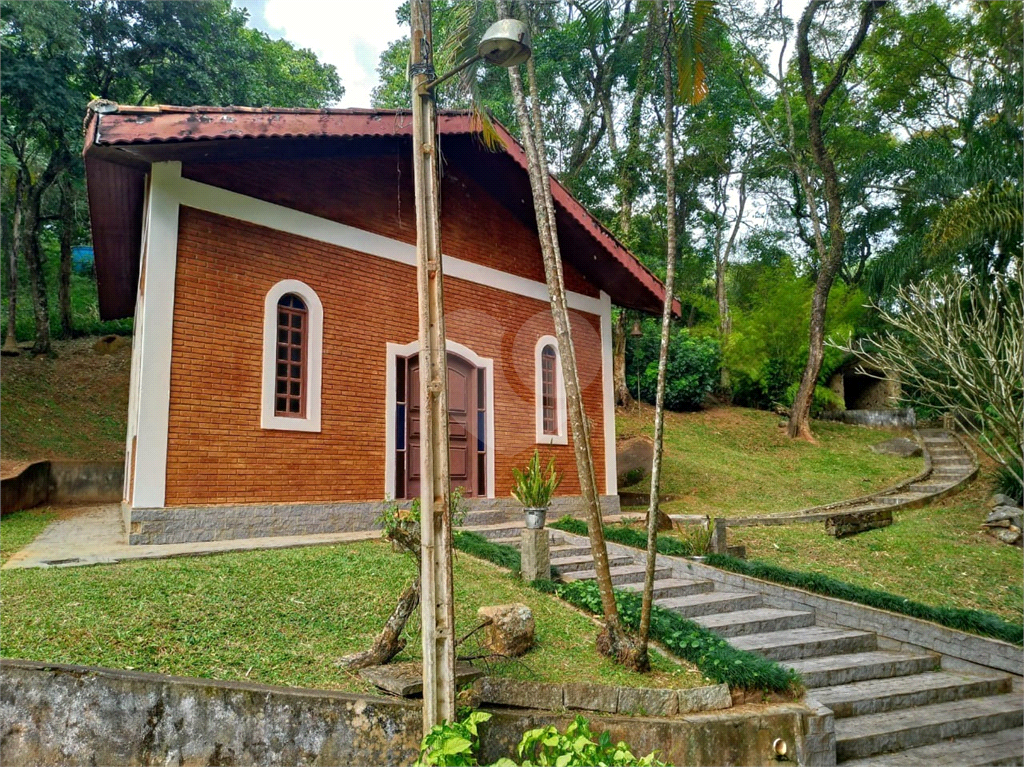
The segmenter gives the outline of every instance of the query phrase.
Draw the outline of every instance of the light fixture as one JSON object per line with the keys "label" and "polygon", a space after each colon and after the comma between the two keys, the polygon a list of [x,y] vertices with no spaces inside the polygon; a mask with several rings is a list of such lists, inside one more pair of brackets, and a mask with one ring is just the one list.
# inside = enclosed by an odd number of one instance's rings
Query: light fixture
{"label": "light fixture", "polygon": [[478,46],[477,54],[463,62],[449,72],[420,86],[421,91],[432,91],[439,85],[480,60],[485,60],[490,64],[501,67],[510,68],[526,61],[531,55],[531,37],[527,26],[519,20],[508,18],[497,21],[486,30]]}

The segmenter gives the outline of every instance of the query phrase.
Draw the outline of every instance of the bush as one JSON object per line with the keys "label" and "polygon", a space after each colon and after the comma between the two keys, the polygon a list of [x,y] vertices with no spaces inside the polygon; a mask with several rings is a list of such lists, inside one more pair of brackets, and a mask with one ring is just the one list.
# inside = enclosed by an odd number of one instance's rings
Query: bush
{"label": "bush", "polygon": [[1024,486],[1015,472],[1020,470],[1010,466],[1003,466],[997,472],[995,482],[995,491],[1006,495],[1014,499],[1018,505],[1024,504]]}
{"label": "bush", "polygon": [[[673,334],[670,340],[666,374],[665,405],[667,409],[676,411],[696,410],[701,407],[704,399],[716,386],[720,377],[721,352],[718,341],[712,338],[691,336],[688,330],[684,328]],[[627,371],[641,369],[640,384],[641,399],[650,404],[655,403],[660,345],[660,336],[645,337],[635,347],[632,360],[627,361]],[[634,373],[630,389],[636,392],[636,377]]]}
{"label": "bush", "polygon": [[[824,412],[841,412],[846,408],[843,399],[830,389],[819,384],[815,386],[810,412],[811,418],[819,418]],[[782,402],[788,407],[792,407],[800,384],[796,381],[786,391]]]}

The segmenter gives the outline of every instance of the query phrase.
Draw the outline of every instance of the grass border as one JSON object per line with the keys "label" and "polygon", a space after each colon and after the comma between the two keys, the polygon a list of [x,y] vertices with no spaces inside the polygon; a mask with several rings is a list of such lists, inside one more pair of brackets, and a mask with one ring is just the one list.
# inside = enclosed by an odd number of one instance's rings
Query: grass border
{"label": "grass border", "polygon": [[[762,690],[768,692],[795,693],[800,689],[800,677],[796,672],[768,659],[733,647],[725,640],[700,625],[654,604],[652,610],[650,636],[664,645],[675,655],[692,663],[708,678],[718,683],[726,683],[731,688]],[[514,570],[521,562],[520,553],[513,547],[495,543],[476,533],[460,531],[453,534],[453,545],[459,550]],[[594,614],[601,614],[600,594],[596,582],[578,582],[562,584],[541,580],[529,584],[534,588],[545,593],[553,594],[575,606]],[[623,622],[634,631],[639,627],[642,599],[640,595],[616,589],[615,598]]]}
{"label": "grass border", "polygon": [[[757,560],[749,561],[722,554],[707,554],[705,564],[747,576],[907,616],[932,622],[948,628],[1003,641],[1019,646],[1024,646],[1024,626],[1012,623],[992,613],[970,609],[934,607],[886,592],[853,585],[825,575],[791,570]],[[646,536],[633,529],[606,525],[604,530],[607,540],[646,551]],[[689,556],[693,550],[686,542],[660,535],[657,540],[657,549],[659,553],[671,556]],[[569,517],[564,517],[549,525],[554,528],[579,535],[587,535],[586,523]]]}

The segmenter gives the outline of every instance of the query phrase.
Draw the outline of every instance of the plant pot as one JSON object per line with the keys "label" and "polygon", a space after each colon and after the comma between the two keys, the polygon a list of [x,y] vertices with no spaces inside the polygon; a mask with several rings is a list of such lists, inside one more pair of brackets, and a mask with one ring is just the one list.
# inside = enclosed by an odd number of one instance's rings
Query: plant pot
{"label": "plant pot", "polygon": [[524,509],[527,529],[543,529],[545,524],[547,509],[546,507],[527,507]]}

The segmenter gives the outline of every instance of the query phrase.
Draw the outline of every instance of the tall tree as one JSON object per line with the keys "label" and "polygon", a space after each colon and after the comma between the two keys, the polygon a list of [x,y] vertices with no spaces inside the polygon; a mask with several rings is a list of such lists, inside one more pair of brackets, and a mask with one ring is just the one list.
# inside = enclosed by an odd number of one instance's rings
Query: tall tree
{"label": "tall tree", "polygon": [[862,5],[858,28],[827,82],[819,91],[816,84],[809,43],[809,33],[816,13],[829,4],[829,0],[811,0],[803,12],[797,30],[797,58],[802,90],[807,109],[808,137],[813,158],[822,176],[828,227],[828,239],[819,267],[811,304],[808,359],[791,411],[786,433],[792,438],[814,439],[810,427],[810,410],[814,391],[824,356],[825,322],[829,293],[843,261],[845,237],[841,187],[832,152],[826,144],[822,124],[825,107],[841,83],[865,39],[871,22],[886,0],[870,0]]}

